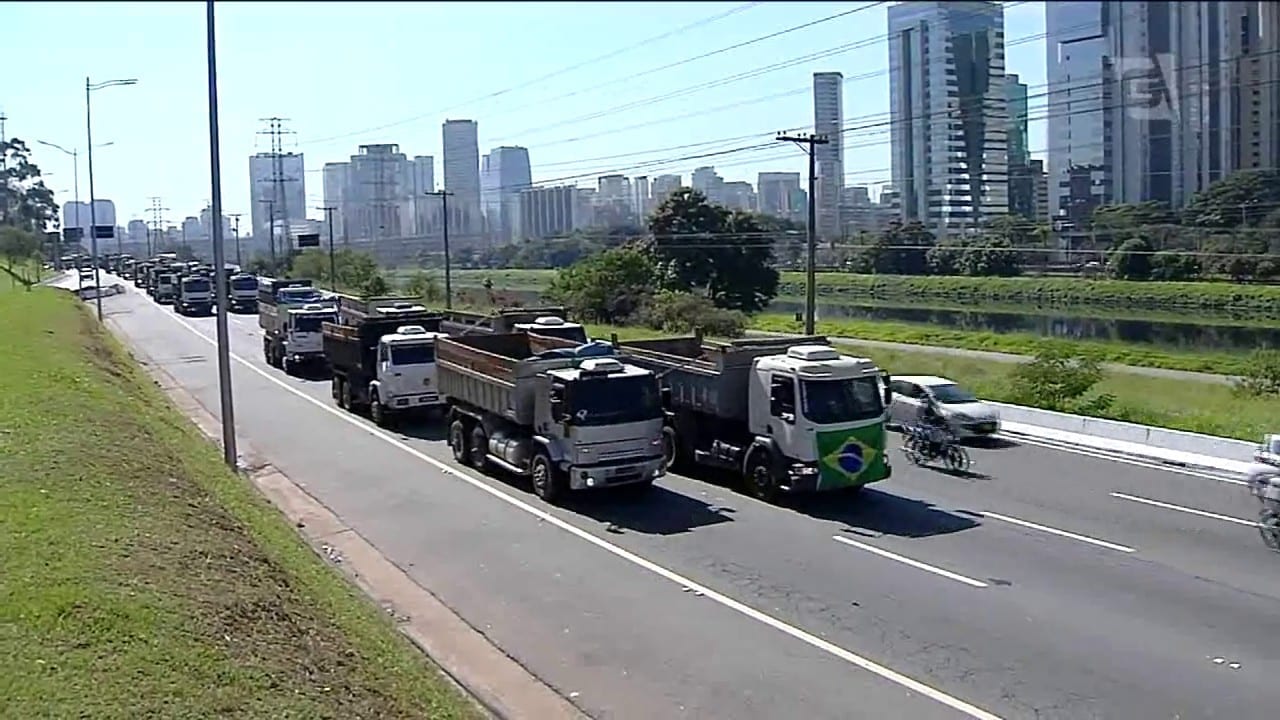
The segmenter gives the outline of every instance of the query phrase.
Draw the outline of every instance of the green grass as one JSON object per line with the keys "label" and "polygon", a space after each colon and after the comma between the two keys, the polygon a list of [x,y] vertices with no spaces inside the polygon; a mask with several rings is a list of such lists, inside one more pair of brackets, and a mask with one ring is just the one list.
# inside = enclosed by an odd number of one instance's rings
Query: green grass
{"label": "green grass", "polygon": [[[1237,396],[1231,387],[1223,384],[1150,377],[1126,372],[1108,372],[1091,394],[1109,393],[1116,399],[1105,418],[1257,442],[1265,433],[1274,431],[1274,418],[1280,415],[1280,400]],[[947,356],[925,351],[885,349],[851,343],[841,344],[850,353],[871,358],[882,368],[896,375],[939,375],[961,383],[983,398],[995,401],[1012,401],[1011,376],[1014,365],[964,357]],[[621,340],[670,335],[642,328],[593,325],[587,328],[592,337],[607,337],[616,332]]]}
{"label": "green grass", "polygon": [[187,422],[70,294],[56,290],[12,291],[0,285],[0,463],[0,692],[0,716],[11,718],[477,718],[482,716],[393,626],[390,618],[310,550],[286,521],[242,479],[226,470],[215,447]]}
{"label": "green grass", "polygon": [[[1035,355],[1049,340],[1043,336],[1020,333],[999,333],[959,330],[920,324],[851,320],[817,321],[816,328],[819,333],[834,336],[886,342],[1000,352],[1022,355]],[[1057,340],[1081,353],[1086,353],[1104,362],[1136,366],[1230,375],[1245,374],[1248,358],[1247,353],[1174,351],[1132,343],[1099,341]],[[795,333],[803,327],[790,316],[765,314],[752,318],[751,327],[756,330]]]}

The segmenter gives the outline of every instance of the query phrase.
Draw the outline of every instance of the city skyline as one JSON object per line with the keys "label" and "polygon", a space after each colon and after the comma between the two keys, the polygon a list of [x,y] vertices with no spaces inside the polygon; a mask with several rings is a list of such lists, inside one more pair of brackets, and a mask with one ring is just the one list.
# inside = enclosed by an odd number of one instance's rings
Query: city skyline
{"label": "city skyline", "polygon": [[[398,144],[409,156],[432,156],[439,186],[444,153],[438,128],[448,118],[475,119],[481,156],[502,145],[528,148],[534,182],[579,175],[573,183],[586,186],[610,171],[653,178],[713,164],[727,182],[755,181],[759,172],[804,172],[804,158],[794,147],[779,147],[724,157],[656,165],[653,160],[714,152],[731,144],[723,139],[755,133],[767,140],[778,129],[810,130],[812,73],[844,72],[846,123],[887,111],[887,83],[883,35],[885,7],[874,7],[772,40],[624,82],[618,79],[836,14],[831,4],[762,4],[685,31],[681,29],[742,7],[721,3],[669,5],[580,6],[571,22],[554,13],[562,32],[585,28],[571,55],[524,38],[486,49],[487,57],[470,71],[434,83],[431,101],[370,90],[408,81],[406,72],[376,73],[397,66],[391,41],[348,61],[336,76],[323,66],[318,74],[358,95],[316,105],[309,75],[298,87],[275,92],[268,84],[247,81],[263,53],[260,34],[239,30],[288,19],[308,48],[339,38],[347,16],[339,6],[325,6],[312,18],[300,18],[285,5],[228,5],[218,21],[222,54],[224,197],[228,212],[249,213],[249,189],[238,159],[269,150],[259,132],[263,115],[285,115],[297,135],[287,138],[283,150],[305,154],[308,215],[318,218],[324,165],[347,158],[362,144]],[[10,118],[9,135],[73,145],[83,131],[76,92],[53,90],[91,67],[104,76],[138,76],[139,85],[95,98],[95,135],[129,148],[100,151],[96,170],[98,195],[115,199],[122,218],[149,218],[149,196],[164,195],[170,223],[199,211],[208,195],[205,126],[199,88],[204,54],[185,51],[202,31],[200,12],[173,6],[111,6],[112,12],[90,5],[57,24],[69,49],[39,81],[21,80],[0,99]],[[846,183],[878,187],[889,179],[887,132],[869,132],[857,139],[856,161],[845,168]],[[447,42],[475,41],[475,8],[448,4],[382,6],[375,3],[360,5],[367,18],[427,15],[457,22],[462,30]],[[796,40],[821,48],[861,45],[738,82],[689,92],[681,98],[640,102],[745,72],[800,55]],[[130,33],[152,28],[166,61],[159,64],[145,48],[116,48],[104,59],[92,52],[115,27],[123,30],[127,19]],[[1024,5],[1007,10],[1009,33],[1034,37],[1042,27],[1042,11]],[[1019,53],[1029,67],[1018,69],[1029,85],[1040,83],[1035,65],[1043,66],[1043,41],[1032,40],[1009,50],[1013,66]],[[14,5],[10,14],[18,27],[37,26],[48,11],[40,5]],[[513,4],[504,21],[532,32],[550,23]],[[37,148],[34,159],[57,176],[69,177],[69,160]],[[177,112],[159,128],[158,117],[129,112],[160,98]],[[531,81],[612,51],[617,56],[539,83]],[[611,27],[613,34],[585,32],[587,25]],[[626,50],[665,31],[669,38]],[[493,13],[484,13],[486,33],[492,32]],[[273,51],[288,56],[293,39]],[[22,40],[0,52],[21,53]],[[172,163],[173,148],[182,147],[180,163]],[[140,156],[136,169],[121,159]],[[469,104],[465,99],[488,95],[493,98]],[[1033,125],[1032,150],[1040,148]]]}

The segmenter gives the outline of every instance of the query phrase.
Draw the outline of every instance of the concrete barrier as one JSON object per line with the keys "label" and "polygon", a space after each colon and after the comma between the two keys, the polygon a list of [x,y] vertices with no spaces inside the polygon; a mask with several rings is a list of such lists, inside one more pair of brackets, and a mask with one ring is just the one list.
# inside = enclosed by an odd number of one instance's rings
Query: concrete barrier
{"label": "concrete barrier", "polygon": [[1250,463],[1258,442],[1252,442],[1118,421],[1088,417],[1009,404],[987,401],[991,405],[999,409],[1002,422],[1047,429],[1136,446],[1141,446],[1167,451],[1161,455],[1172,453],[1221,459],[1237,463]]}

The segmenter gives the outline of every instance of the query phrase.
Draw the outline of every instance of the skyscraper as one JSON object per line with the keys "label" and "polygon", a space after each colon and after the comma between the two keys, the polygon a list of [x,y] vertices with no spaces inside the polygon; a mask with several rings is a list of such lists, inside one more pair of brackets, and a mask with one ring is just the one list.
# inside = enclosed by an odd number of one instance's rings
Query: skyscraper
{"label": "skyscraper", "polygon": [[[278,156],[271,153],[258,153],[249,158],[251,202],[250,217],[253,237],[266,238],[270,236],[269,228],[274,219],[277,228],[301,224],[306,218],[305,169],[303,155],[299,153],[284,153]],[[282,239],[286,233],[276,232]]]}
{"label": "skyscraper", "polygon": [[450,231],[460,234],[479,234],[482,229],[480,158],[478,146],[478,124],[472,120],[446,120],[442,127],[444,189],[453,194],[448,201]]}
{"label": "skyscraper", "polygon": [[1055,219],[1067,219],[1080,226],[1087,222],[1094,208],[1110,200],[1112,176],[1105,139],[1109,134],[1106,109],[1108,55],[1106,30],[1103,17],[1105,3],[1096,1],[1046,3],[1046,48],[1048,123],[1047,177],[1049,213]]}
{"label": "skyscraper", "polygon": [[1003,12],[1000,2],[908,2],[889,7],[890,124],[893,186],[900,194],[903,219],[921,222],[937,235],[976,232],[988,219],[1008,213],[1007,103],[1004,88],[1004,53]]}
{"label": "skyscraper", "polygon": [[838,72],[821,72],[813,74],[814,134],[826,136],[828,142],[823,145],[815,145],[811,148],[815,154],[817,179],[816,190],[816,223],[817,236],[820,240],[831,241],[841,237],[840,203],[844,185],[843,140],[843,75]]}
{"label": "skyscraper", "polygon": [[1018,75],[1010,73],[1005,76],[1005,96],[1007,104],[1008,121],[1007,132],[1008,162],[1010,166],[1028,164],[1030,160],[1028,141],[1028,86],[1021,82]]}
{"label": "skyscraper", "polygon": [[481,169],[481,201],[486,233],[491,240],[500,243],[509,243],[519,238],[520,222],[519,197],[522,190],[531,187],[531,167],[527,148],[514,146],[502,146],[494,149],[482,158]]}
{"label": "skyscraper", "polygon": [[806,208],[802,205],[797,205],[792,202],[802,191],[800,174],[791,172],[760,172],[757,178],[757,186],[758,204],[760,212],[774,216],[795,220],[800,218]]}
{"label": "skyscraper", "polygon": [[651,184],[651,203],[655,208],[663,203],[670,195],[683,186],[683,179],[681,175],[667,174],[663,174],[653,178]]}

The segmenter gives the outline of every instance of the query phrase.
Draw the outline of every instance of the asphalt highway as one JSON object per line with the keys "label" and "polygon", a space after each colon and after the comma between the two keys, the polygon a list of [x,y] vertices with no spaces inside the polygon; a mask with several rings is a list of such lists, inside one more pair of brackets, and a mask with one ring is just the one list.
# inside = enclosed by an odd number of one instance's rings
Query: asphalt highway
{"label": "asphalt highway", "polygon": [[[545,505],[518,483],[456,467],[438,426],[385,431],[334,407],[328,381],[291,378],[264,364],[256,315],[230,316],[238,436],[284,471],[512,657],[596,718],[913,718],[1274,718],[1280,703],[1280,556],[1265,549],[1253,524],[1256,506],[1245,488],[1229,479],[1038,445],[1004,442],[973,449],[975,474],[964,478],[911,466],[893,449],[894,476],[860,496],[820,496],[769,507],[711,479],[668,476],[643,500],[602,493],[576,497],[563,509]],[[130,286],[128,293],[103,299],[108,321],[141,361],[160,366],[214,414],[219,413],[213,318],[180,318]]]}

